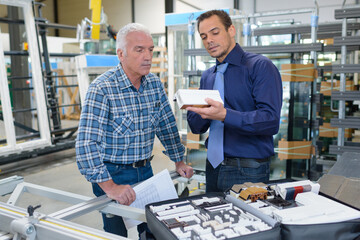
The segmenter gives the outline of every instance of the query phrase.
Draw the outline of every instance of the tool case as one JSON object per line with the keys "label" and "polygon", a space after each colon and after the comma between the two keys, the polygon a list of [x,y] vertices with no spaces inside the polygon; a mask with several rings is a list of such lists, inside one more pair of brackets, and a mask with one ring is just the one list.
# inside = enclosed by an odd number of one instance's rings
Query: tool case
{"label": "tool case", "polygon": [[263,214],[256,209],[249,206],[242,201],[229,195],[226,196],[222,193],[210,193],[206,194],[177,199],[169,200],[146,205],[145,210],[148,227],[157,239],[161,240],[180,239],[250,239],[274,240],[281,239],[280,234],[280,224],[270,217]]}
{"label": "tool case", "polygon": [[[177,199],[169,200],[146,205],[145,210],[148,226],[156,238],[161,240],[180,239],[248,239],[277,240],[275,239],[294,240],[316,240],[320,239],[335,240],[360,240],[360,219],[357,219],[332,223],[314,224],[282,224],[269,216],[263,213],[244,202],[232,196],[221,193],[209,193],[206,194]],[[234,233],[239,233],[230,226],[236,225],[237,219],[222,229],[217,229],[219,222],[225,223],[230,221],[232,210],[235,210],[237,215],[249,214],[260,220],[268,225],[268,229],[259,231],[249,225],[242,223],[243,227],[253,230],[236,236],[218,234],[222,230],[231,228]],[[197,221],[186,217],[186,215],[177,217],[176,213],[190,205],[195,216],[199,216]],[[205,208],[204,204],[195,204],[200,201],[206,202],[206,199],[210,201]],[[213,221],[217,221],[216,225],[209,225]],[[218,204],[212,200],[218,198]],[[165,211],[172,211],[168,215]],[[232,204],[232,208],[230,206],[225,204]],[[216,210],[211,212],[208,210]],[[225,209],[221,210],[222,206]],[[161,211],[161,216],[158,215]]]}

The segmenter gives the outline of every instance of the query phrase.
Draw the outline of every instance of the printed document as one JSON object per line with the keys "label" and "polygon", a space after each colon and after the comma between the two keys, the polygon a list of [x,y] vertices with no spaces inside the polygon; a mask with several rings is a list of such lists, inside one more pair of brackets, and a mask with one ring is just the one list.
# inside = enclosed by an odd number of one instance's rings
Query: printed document
{"label": "printed document", "polygon": [[[156,202],[172,199],[178,198],[178,196],[168,170],[166,169],[152,177],[142,182],[134,187],[133,188],[136,194],[136,200],[129,206],[144,209],[145,209],[145,205]],[[130,219],[124,219],[125,224],[128,229],[141,223],[142,222]]]}

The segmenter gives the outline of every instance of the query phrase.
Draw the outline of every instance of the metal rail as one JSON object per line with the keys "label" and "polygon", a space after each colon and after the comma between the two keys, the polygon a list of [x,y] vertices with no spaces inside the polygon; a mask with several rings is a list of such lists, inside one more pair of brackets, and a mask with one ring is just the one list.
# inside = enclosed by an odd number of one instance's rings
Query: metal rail
{"label": "metal rail", "polygon": [[[318,43],[302,44],[294,43],[292,44],[281,44],[277,45],[261,46],[246,46],[242,47],[244,51],[263,54],[276,53],[304,53],[313,51],[320,52],[324,50],[323,45],[322,43]],[[187,56],[209,56],[208,52],[203,48],[199,49],[185,49],[184,51],[184,55]]]}

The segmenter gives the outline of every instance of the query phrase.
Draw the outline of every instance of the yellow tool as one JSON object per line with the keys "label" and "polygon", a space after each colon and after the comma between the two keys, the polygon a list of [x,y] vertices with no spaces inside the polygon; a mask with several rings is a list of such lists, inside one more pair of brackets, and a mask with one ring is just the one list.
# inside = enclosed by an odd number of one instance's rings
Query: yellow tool
{"label": "yellow tool", "polygon": [[100,29],[101,11],[101,0],[90,0],[90,5],[89,7],[91,11],[92,9],[92,23],[91,38],[94,39],[99,40],[100,36]]}

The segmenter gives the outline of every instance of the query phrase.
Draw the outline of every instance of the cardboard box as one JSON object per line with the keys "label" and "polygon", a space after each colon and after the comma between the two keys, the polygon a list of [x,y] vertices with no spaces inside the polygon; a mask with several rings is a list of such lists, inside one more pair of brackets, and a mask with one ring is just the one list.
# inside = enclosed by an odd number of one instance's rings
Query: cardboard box
{"label": "cardboard box", "polygon": [[280,74],[281,72],[282,81],[299,82],[312,82],[317,75],[313,64],[282,64]]}
{"label": "cardboard box", "polygon": [[290,141],[280,140],[278,143],[278,157],[280,160],[291,159],[310,159],[314,151],[311,141]]}
{"label": "cardboard box", "polygon": [[[330,80],[329,82],[322,81],[321,83],[320,92],[321,93],[325,96],[331,96],[331,84]],[[346,81],[346,91],[351,91],[355,90],[353,81]],[[340,89],[340,81],[336,80],[333,80],[333,91],[339,91]]]}
{"label": "cardboard box", "polygon": [[201,144],[200,143],[200,134],[194,134],[190,132],[188,132],[187,135],[186,147],[190,149],[200,149]]}
{"label": "cardboard box", "polygon": [[334,39],[332,38],[325,38],[327,39],[322,39],[322,40],[325,46],[326,45],[333,45],[334,43]]}
{"label": "cardboard box", "polygon": [[360,130],[354,130],[352,141],[355,142],[360,142]]}
{"label": "cardboard box", "polygon": [[[334,127],[333,126],[332,128],[330,123],[323,123],[323,124],[319,129],[319,136],[322,137],[326,137],[333,138],[338,136],[338,128]],[[349,128],[345,129],[344,136],[347,138],[351,138],[352,136],[352,129],[347,129]]]}

